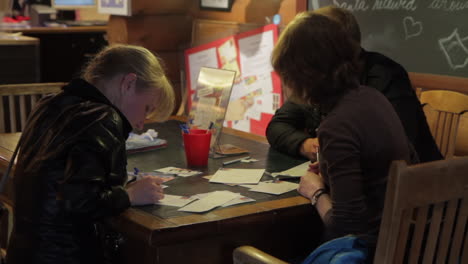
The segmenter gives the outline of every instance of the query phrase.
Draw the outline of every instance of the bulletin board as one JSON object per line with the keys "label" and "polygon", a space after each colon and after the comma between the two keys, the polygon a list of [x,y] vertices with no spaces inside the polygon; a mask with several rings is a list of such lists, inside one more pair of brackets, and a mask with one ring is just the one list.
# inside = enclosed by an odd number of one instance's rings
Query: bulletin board
{"label": "bulletin board", "polygon": [[266,128],[274,113],[282,104],[281,82],[278,76],[274,71],[270,62],[271,53],[278,37],[278,26],[272,24],[249,31],[214,41],[200,46],[194,47],[185,51],[186,78],[189,93],[188,104],[188,109],[191,109],[191,104],[195,94],[198,76],[201,67],[207,67],[225,69],[237,72],[225,118],[224,126],[251,133],[264,136]]}

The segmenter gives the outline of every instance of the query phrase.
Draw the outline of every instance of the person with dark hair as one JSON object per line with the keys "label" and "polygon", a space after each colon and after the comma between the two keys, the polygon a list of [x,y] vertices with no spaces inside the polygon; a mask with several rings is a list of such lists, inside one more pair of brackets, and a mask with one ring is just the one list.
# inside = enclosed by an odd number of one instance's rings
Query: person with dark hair
{"label": "person with dark hair", "polygon": [[279,75],[289,94],[292,101],[301,105],[318,106],[328,113],[317,129],[318,140],[320,148],[318,164],[313,164],[301,179],[298,191],[315,206],[325,225],[324,241],[350,234],[355,235],[366,242],[372,255],[375,248],[384,202],[387,178],[390,165],[393,160],[411,160],[411,152],[408,141],[401,123],[391,104],[378,90],[359,84],[359,63],[360,47],[343,28],[338,22],[326,16],[312,12],[298,14],[288,25],[281,35],[273,51],[271,60],[274,69]]}
{"label": "person with dark hair", "polygon": [[72,264],[79,263],[105,263],[103,246],[99,237],[105,219],[120,214],[132,205],[152,204],[163,198],[162,181],[155,177],[147,176],[126,185],[127,178],[125,141],[133,127],[142,130],[145,118],[149,116],[161,121],[167,119],[174,107],[174,93],[157,58],[148,50],[142,47],[127,45],[116,45],[105,48],[94,57],[84,71],[82,79],[73,80],[58,94],[41,100],[29,118],[20,140],[20,147],[13,180],[14,186],[14,226],[7,252],[7,264],[40,263]]}
{"label": "person with dark hair", "polygon": [[[379,53],[367,51],[361,48],[358,60],[360,64],[359,79],[360,84],[375,88],[383,94],[390,102],[398,115],[407,135],[415,150],[421,162],[425,162],[443,159],[430,131],[420,103],[413,89],[406,70],[399,64],[387,57]],[[293,156],[302,156],[312,160],[315,159],[315,155],[318,144],[315,131],[326,114],[325,109],[296,104],[288,100],[274,115],[266,130],[267,139],[273,148]],[[361,34],[359,26],[354,16],[348,10],[332,6],[326,6],[312,12],[326,16],[340,24],[356,43],[361,43]]]}

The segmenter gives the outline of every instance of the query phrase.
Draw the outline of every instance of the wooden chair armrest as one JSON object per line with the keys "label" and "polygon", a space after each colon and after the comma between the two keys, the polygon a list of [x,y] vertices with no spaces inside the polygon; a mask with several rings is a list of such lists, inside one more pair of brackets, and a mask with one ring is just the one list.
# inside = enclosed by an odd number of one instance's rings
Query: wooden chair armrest
{"label": "wooden chair armrest", "polygon": [[287,264],[287,263],[256,248],[251,246],[242,246],[235,249],[233,253],[233,263],[236,264]]}

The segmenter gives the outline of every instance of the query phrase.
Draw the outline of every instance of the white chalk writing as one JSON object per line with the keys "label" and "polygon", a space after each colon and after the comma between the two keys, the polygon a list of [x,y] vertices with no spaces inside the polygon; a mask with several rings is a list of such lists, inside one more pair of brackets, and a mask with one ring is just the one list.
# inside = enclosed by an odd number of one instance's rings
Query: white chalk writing
{"label": "white chalk writing", "polygon": [[415,21],[413,17],[408,16],[403,19],[403,25],[405,32],[405,39],[407,39],[421,35],[423,28],[422,22],[418,21]]}
{"label": "white chalk writing", "polygon": [[[367,0],[351,0],[353,1],[347,0],[348,1],[342,0],[333,0],[333,5],[353,11],[367,11],[368,9],[373,10],[400,10],[415,11],[417,8],[416,0],[375,0],[371,8]],[[318,1],[313,1],[313,8],[319,7]]]}
{"label": "white chalk writing", "polygon": [[432,0],[432,1],[428,7],[428,8],[433,9],[448,11],[459,11],[463,10],[468,9],[468,1],[447,0],[446,0]]}
{"label": "white chalk writing", "polygon": [[375,0],[373,7],[372,5],[372,10],[404,10],[413,11],[417,9],[416,0]]}
{"label": "white chalk writing", "polygon": [[333,4],[341,8],[347,9],[351,11],[365,11],[369,9],[369,6],[365,0],[355,0],[354,2],[350,1],[345,2],[341,2],[337,0],[333,0]]}
{"label": "white chalk writing", "polygon": [[439,45],[449,64],[452,69],[456,69],[463,68],[468,65],[468,48],[464,45],[464,41],[468,40],[468,36],[463,39],[462,40],[460,36],[456,27],[451,35],[447,36],[449,37],[439,39]]}

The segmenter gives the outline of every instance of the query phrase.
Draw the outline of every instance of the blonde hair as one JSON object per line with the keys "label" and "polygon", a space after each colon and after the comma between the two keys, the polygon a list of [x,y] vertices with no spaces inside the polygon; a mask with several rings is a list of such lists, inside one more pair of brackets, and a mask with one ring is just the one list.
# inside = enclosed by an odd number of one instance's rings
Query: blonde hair
{"label": "blonde hair", "polygon": [[160,60],[150,51],[144,47],[129,45],[123,45],[119,44],[106,47],[95,56],[88,64],[83,71],[82,78],[94,85],[107,81],[119,74],[133,73],[137,75],[137,81],[136,86],[139,92],[143,92],[155,90],[157,94],[156,110],[147,117],[157,121],[162,121],[167,119],[173,111],[175,103],[175,96],[172,86],[166,76]]}

